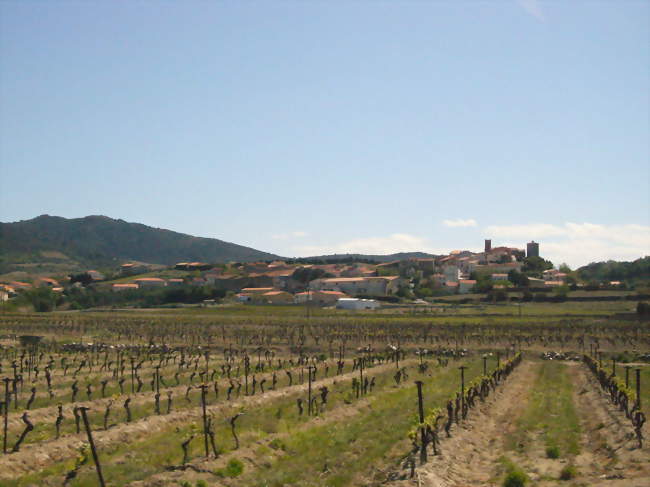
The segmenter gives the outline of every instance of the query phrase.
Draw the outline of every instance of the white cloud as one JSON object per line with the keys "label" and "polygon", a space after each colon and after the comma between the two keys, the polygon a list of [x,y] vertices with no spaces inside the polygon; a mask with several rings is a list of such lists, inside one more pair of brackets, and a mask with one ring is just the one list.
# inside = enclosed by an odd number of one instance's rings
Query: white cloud
{"label": "white cloud", "polygon": [[442,254],[446,252],[439,249],[433,249],[430,244],[426,239],[413,235],[400,233],[396,233],[385,237],[370,237],[354,239],[337,244],[328,245],[300,246],[293,247],[293,251],[302,256],[307,256],[337,254],[351,253],[370,254],[376,254],[381,255],[402,252],[413,252],[417,251]]}
{"label": "white cloud", "polygon": [[292,238],[303,238],[309,235],[307,234],[309,233],[302,231],[293,231],[288,233],[276,234],[272,235],[272,238],[278,240],[284,240]]}
{"label": "white cloud", "polygon": [[542,22],[546,21],[544,13],[538,0],[517,0],[518,4],[531,15],[535,17]]}
{"label": "white cloud", "polygon": [[477,226],[476,220],[472,219],[457,219],[451,220],[447,219],[442,221],[444,226],[451,227],[473,227]]}
{"label": "white cloud", "polygon": [[581,266],[591,262],[607,260],[633,260],[646,255],[650,255],[650,226],[634,224],[610,225],[566,222],[562,225],[544,224],[509,225],[501,226],[495,225],[486,227],[485,234],[495,239],[512,239],[508,242],[498,242],[504,244],[522,247],[524,242],[533,239],[540,242],[540,255],[556,263],[566,262],[573,267]]}

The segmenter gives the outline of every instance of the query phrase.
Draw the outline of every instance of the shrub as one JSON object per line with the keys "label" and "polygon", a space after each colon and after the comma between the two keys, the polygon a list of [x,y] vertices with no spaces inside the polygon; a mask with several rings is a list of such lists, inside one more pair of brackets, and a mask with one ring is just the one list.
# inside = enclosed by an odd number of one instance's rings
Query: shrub
{"label": "shrub", "polygon": [[550,446],[546,448],[546,454],[548,458],[555,459],[559,458],[560,454],[560,452],[559,447],[555,446]]}
{"label": "shrub", "polygon": [[527,475],[521,470],[517,468],[515,468],[508,473],[505,478],[503,483],[503,487],[524,487],[528,479]]}
{"label": "shrub", "polygon": [[282,440],[278,438],[274,438],[269,444],[269,447],[275,450],[286,450],[286,446]]}
{"label": "shrub", "polygon": [[561,480],[570,480],[576,477],[578,473],[576,467],[573,465],[567,465],[561,470],[559,478]]}
{"label": "shrub", "polygon": [[235,458],[229,460],[225,468],[218,469],[214,472],[217,476],[224,477],[229,477],[233,478],[241,475],[244,469],[244,464],[239,460]]}
{"label": "shrub", "polygon": [[206,481],[201,479],[196,482],[196,487],[208,487],[208,485]]}

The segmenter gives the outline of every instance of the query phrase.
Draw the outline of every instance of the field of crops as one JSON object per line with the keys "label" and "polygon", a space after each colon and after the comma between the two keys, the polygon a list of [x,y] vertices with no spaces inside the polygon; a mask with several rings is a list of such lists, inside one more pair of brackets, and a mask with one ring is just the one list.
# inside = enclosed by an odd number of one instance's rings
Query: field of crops
{"label": "field of crops", "polygon": [[650,485],[650,470],[642,420],[650,405],[650,370],[643,355],[650,351],[649,322],[625,318],[623,304],[536,304],[521,306],[457,306],[435,309],[389,309],[378,312],[350,312],[292,307],[237,306],[206,309],[180,309],[0,315],[0,389],[3,453],[0,457],[1,486],[232,486],[483,485],[500,485],[519,475],[527,485],[556,485],[562,476],[574,478],[575,485]]}

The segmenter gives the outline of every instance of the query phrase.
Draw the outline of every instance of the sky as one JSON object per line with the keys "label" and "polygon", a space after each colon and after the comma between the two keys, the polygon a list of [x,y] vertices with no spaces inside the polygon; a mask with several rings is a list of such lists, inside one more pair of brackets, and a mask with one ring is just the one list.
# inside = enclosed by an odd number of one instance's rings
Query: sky
{"label": "sky", "polygon": [[386,1],[117,1],[0,1],[0,222],[20,221],[47,214],[72,218],[98,214],[205,237],[213,237],[289,257],[350,252],[381,254],[403,251],[446,253],[454,249],[483,250],[483,239],[523,248],[530,239],[540,242],[541,256],[573,267],[607,259],[630,260],[650,254],[650,2],[633,0],[548,2],[534,0]]}

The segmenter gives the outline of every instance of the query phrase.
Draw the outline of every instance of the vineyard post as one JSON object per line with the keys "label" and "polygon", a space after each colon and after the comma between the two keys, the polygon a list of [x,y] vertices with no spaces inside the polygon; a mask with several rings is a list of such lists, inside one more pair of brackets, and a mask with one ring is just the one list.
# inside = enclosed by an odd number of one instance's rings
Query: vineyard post
{"label": "vineyard post", "polygon": [[425,438],[424,416],[423,399],[422,388],[423,382],[418,380],[416,384],[418,392],[418,403],[419,419],[421,427],[421,442],[420,459],[421,463],[426,463],[427,459],[426,447]]}
{"label": "vineyard post", "polygon": [[640,411],[641,407],[641,396],[640,391],[641,393],[640,386],[640,373],[641,369],[640,368],[636,368],[635,370],[636,374],[636,392],[638,408]]}
{"label": "vineyard post", "polygon": [[203,383],[200,387],[201,391],[202,416],[203,418],[203,429],[204,439],[205,453],[207,459],[209,457],[208,438],[208,431],[206,409],[206,395],[207,385]]}
{"label": "vineyard post", "polygon": [[312,414],[312,365],[308,366],[308,375],[309,373],[308,382],[308,415],[311,416]]}
{"label": "vineyard post", "polygon": [[593,356],[593,345],[594,344],[590,343],[590,354],[589,354],[592,358]]}
{"label": "vineyard post", "polygon": [[497,351],[497,369],[500,368],[500,355],[501,355],[500,351]]}
{"label": "vineyard post", "polygon": [[626,387],[629,387],[629,371],[630,367],[631,366],[627,365],[625,367],[625,383]]}
{"label": "vineyard post", "polygon": [[248,385],[249,365],[249,359],[248,355],[246,355],[244,360],[245,370],[245,395],[248,395]]}
{"label": "vineyard post", "polygon": [[7,377],[6,376],[3,380],[5,387],[5,395],[3,413],[3,453],[7,453],[7,436],[8,418],[9,402],[10,400],[9,383],[12,380]]}
{"label": "vineyard post", "polygon": [[616,359],[614,358],[612,358],[612,376],[616,376]]}
{"label": "vineyard post", "polygon": [[134,366],[135,361],[134,357],[130,357],[131,371],[131,389],[133,394],[135,391],[134,385],[135,365]]}
{"label": "vineyard post", "polygon": [[485,353],[483,356],[483,375],[486,376],[487,374],[487,356]]}
{"label": "vineyard post", "polygon": [[359,387],[360,385],[361,394],[363,394],[363,366],[364,364],[363,357],[361,357],[360,362],[360,368],[359,366],[360,374],[360,380]]}
{"label": "vineyard post", "polygon": [[599,362],[599,366],[602,370],[602,351],[598,351],[598,358]]}
{"label": "vineyard post", "polygon": [[459,367],[461,374],[461,411],[465,411],[465,398],[464,391],[465,393],[464,375],[464,371],[467,367],[463,365]]}
{"label": "vineyard post", "polygon": [[95,464],[97,473],[101,487],[105,487],[105,483],[103,477],[99,460],[95,445],[93,439],[89,422],[87,416],[88,407],[78,407],[79,411],[81,412],[88,439]]}

